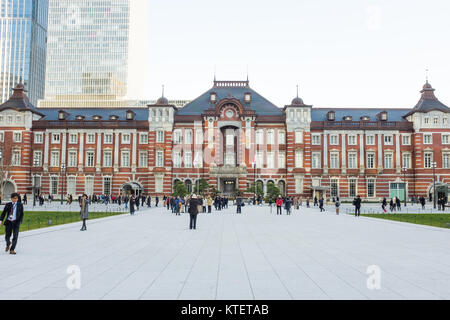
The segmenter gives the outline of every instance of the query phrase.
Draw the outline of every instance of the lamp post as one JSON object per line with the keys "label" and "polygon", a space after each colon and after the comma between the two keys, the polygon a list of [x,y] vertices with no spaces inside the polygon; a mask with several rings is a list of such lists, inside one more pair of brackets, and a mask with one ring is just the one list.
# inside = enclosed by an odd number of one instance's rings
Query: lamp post
{"label": "lamp post", "polygon": [[65,163],[62,163],[61,166],[61,181],[62,179],[61,188],[61,206],[63,203],[64,187],[64,178],[63,180],[64,176],[63,173],[65,173]]}
{"label": "lamp post", "polygon": [[408,169],[406,165],[404,165],[402,169],[402,170],[404,174],[404,207],[408,206],[407,205],[407,202],[406,197],[407,199],[406,189],[407,185],[406,176],[407,169]]}
{"label": "lamp post", "polygon": [[437,165],[437,163],[436,162],[432,162],[433,174],[433,206],[435,210],[436,208],[436,179],[435,172]]}
{"label": "lamp post", "polygon": [[[32,185],[33,207],[37,206],[36,205],[36,191],[35,193],[36,185],[36,177],[34,173],[33,172],[32,179]],[[37,167],[39,165],[39,161],[38,159],[34,159],[33,163],[34,167]]]}

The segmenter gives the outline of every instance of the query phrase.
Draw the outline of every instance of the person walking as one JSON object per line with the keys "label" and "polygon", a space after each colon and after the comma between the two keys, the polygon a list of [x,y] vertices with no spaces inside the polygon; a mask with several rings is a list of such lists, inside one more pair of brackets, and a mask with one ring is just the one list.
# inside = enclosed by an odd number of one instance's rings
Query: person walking
{"label": "person walking", "polygon": [[426,202],[425,197],[421,196],[420,199],[420,203],[422,207],[422,210],[425,210],[425,206]]}
{"label": "person walking", "polygon": [[396,203],[397,211],[401,211],[401,202],[399,198],[400,197],[396,197]]}
{"label": "person walking", "polygon": [[211,196],[208,196],[207,200],[208,212],[209,213],[211,213],[212,205],[213,202]]}
{"label": "person walking", "polygon": [[361,199],[359,195],[357,195],[357,197],[353,200],[353,204],[355,207],[355,217],[359,217],[360,215],[361,203]]}
{"label": "person walking", "polygon": [[140,201],[140,197],[142,196],[138,195],[135,199],[135,202],[136,210],[139,211]]}
{"label": "person walking", "polygon": [[320,212],[321,212],[325,211],[324,206],[324,200],[322,196],[319,201],[319,206]]}
{"label": "person walking", "polygon": [[[15,249],[17,244],[19,233],[20,226],[23,220],[24,214],[23,204],[19,202],[19,195],[16,193],[11,193],[11,202],[6,204],[0,217],[0,227],[3,223],[5,227],[5,235],[6,247],[5,252],[15,255],[16,254]],[[13,237],[11,243],[11,234]]]}
{"label": "person walking", "polygon": [[285,206],[286,214],[289,215],[291,214],[292,200],[291,198],[287,197],[285,202]]}
{"label": "person walking", "polygon": [[135,214],[136,208],[136,200],[134,196],[135,195],[131,195],[129,201],[130,214],[133,215]]}
{"label": "person walking", "polygon": [[313,199],[314,203],[314,206],[317,206],[318,202],[317,196],[314,196],[314,201]]}
{"label": "person walking", "polygon": [[386,208],[387,204],[387,201],[385,196],[382,201],[382,208],[385,214],[387,212]]}
{"label": "person walking", "polygon": [[282,215],[282,210],[283,200],[281,196],[282,195],[279,195],[276,201],[277,211],[277,215]]}
{"label": "person walking", "polygon": [[182,201],[180,196],[179,195],[175,201],[175,214],[179,216],[181,211],[181,209]]}
{"label": "person walking", "polygon": [[336,215],[339,215],[340,201],[339,197],[336,197],[335,205],[336,209]]}
{"label": "person walking", "polygon": [[83,194],[80,204],[80,217],[83,223],[81,228],[80,231],[84,231],[87,230],[86,224],[86,220],[89,219],[89,202],[88,198],[86,194]]}
{"label": "person walking", "polygon": [[190,223],[190,229],[196,229],[196,223],[198,212],[198,208],[199,202],[195,194],[194,194],[189,201],[189,205]]}
{"label": "person walking", "polygon": [[241,209],[242,211],[242,207],[244,204],[242,198],[238,197],[236,200],[237,209],[236,213],[239,214],[243,213],[242,212]]}
{"label": "person walking", "polygon": [[311,199],[307,198],[306,203],[306,207],[309,208],[310,208],[310,200]]}

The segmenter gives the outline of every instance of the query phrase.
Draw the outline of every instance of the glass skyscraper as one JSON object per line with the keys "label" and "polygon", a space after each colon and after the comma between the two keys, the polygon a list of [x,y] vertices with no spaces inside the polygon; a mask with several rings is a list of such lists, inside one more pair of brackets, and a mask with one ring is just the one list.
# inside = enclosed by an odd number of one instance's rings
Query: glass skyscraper
{"label": "glass skyscraper", "polygon": [[122,97],[126,95],[127,89],[128,65],[129,19],[130,11],[129,0],[49,0],[49,18],[47,52],[47,65],[45,95],[45,99],[60,99],[69,100],[72,95],[76,101],[82,96],[90,100],[93,96],[100,97]]}
{"label": "glass skyscraper", "polygon": [[48,0],[0,0],[0,85],[1,103],[5,102],[12,93],[12,89],[19,83],[23,83],[26,87],[28,91],[28,95],[32,104],[37,105],[37,100],[44,97],[46,54],[46,45],[48,10]]}

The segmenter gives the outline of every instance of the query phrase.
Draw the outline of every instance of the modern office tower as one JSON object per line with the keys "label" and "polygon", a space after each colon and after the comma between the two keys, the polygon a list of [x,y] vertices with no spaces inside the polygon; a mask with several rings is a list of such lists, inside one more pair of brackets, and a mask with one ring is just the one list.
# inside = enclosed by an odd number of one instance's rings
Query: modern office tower
{"label": "modern office tower", "polygon": [[73,100],[80,100],[80,96],[90,100],[112,100],[125,96],[127,91],[130,0],[49,0],[49,19],[47,53],[47,65],[45,91],[45,100],[51,100],[60,99],[68,101]]}
{"label": "modern office tower", "polygon": [[2,103],[9,99],[13,88],[19,83],[23,83],[28,90],[28,95],[31,103],[36,105],[38,99],[44,98],[44,94],[46,55],[46,45],[48,10],[48,0],[0,0],[0,91]]}

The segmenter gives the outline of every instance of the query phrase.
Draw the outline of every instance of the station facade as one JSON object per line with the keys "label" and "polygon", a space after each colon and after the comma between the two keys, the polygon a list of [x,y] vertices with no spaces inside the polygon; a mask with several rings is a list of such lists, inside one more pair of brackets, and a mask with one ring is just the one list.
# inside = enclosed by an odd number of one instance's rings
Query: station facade
{"label": "station facade", "polygon": [[37,108],[30,103],[23,85],[17,85],[11,98],[0,106],[0,152],[2,193],[6,196],[14,191],[31,195],[34,188],[37,193],[58,197],[69,194],[77,195],[140,193],[153,196],[169,195],[177,181],[184,182],[190,192],[200,179],[204,179],[223,194],[232,196],[238,189],[246,196],[253,196],[245,190],[255,183],[266,192],[268,183],[275,183],[285,195],[303,197],[323,196],[328,199],[338,196],[343,200],[359,195],[364,199],[377,201],[385,197],[430,196],[434,191],[447,197],[450,180],[450,109],[436,98],[435,91],[428,82],[424,85],[417,105],[409,109],[378,108],[356,109],[316,108],[306,104],[298,96],[289,104],[281,108],[275,105],[251,88],[248,81],[214,81],[213,87],[182,107],[171,105],[164,96],[146,108]]}

